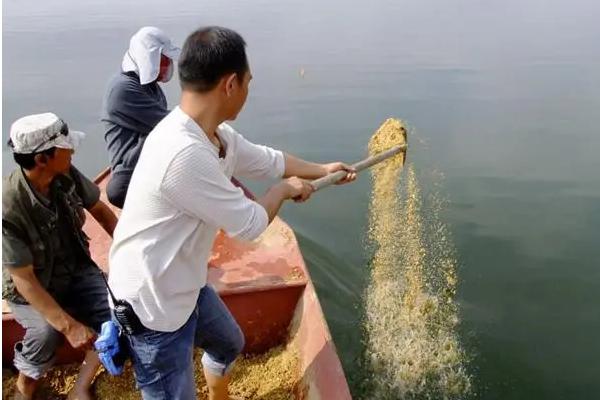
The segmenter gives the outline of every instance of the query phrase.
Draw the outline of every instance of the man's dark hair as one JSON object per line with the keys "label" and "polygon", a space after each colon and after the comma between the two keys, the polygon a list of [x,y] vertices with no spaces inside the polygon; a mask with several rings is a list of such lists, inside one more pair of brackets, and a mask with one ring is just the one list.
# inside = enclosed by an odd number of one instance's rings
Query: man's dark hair
{"label": "man's dark hair", "polygon": [[45,155],[51,158],[54,157],[56,147],[53,147],[39,152],[33,153],[29,153],[25,154],[21,153],[13,153],[13,157],[16,163],[21,167],[26,170],[30,170],[34,168],[36,164],[35,161],[35,156],[39,154]]}
{"label": "man's dark hair", "polygon": [[188,36],[184,44],[178,63],[178,72],[182,89],[198,92],[206,92],[212,90],[224,75],[236,72],[240,83],[249,67],[245,51],[245,41],[239,34],[232,30],[221,27],[212,26],[199,29]]}

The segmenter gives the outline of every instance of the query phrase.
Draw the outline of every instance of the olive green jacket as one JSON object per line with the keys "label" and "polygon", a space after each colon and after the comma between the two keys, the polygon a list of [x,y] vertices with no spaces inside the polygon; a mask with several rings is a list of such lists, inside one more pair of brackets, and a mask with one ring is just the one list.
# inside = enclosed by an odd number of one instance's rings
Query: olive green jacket
{"label": "olive green jacket", "polygon": [[[51,183],[49,199],[45,199],[35,192],[28,182],[22,169],[19,168],[3,179],[2,218],[3,279],[2,298],[15,303],[26,304],[25,299],[17,292],[7,267],[16,268],[33,265],[35,274],[43,287],[47,289],[53,277],[57,253],[75,255],[70,259],[77,259],[76,253],[89,255],[88,239],[82,229],[85,219],[84,208],[89,209],[99,201],[100,192],[97,186],[78,171],[75,167],[71,167],[70,174],[57,176]],[[67,238],[67,247],[61,237]]]}

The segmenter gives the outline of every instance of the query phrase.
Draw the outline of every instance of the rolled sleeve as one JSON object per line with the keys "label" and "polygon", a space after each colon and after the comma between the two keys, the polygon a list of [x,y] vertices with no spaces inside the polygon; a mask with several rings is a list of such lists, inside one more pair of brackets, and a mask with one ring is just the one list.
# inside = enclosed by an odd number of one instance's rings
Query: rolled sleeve
{"label": "rolled sleeve", "polygon": [[263,145],[259,145],[252,143],[239,134],[235,132],[236,148],[236,161],[234,169],[234,176],[257,179],[264,178],[269,179],[280,178],[284,175],[285,169],[285,159],[282,152]]}
{"label": "rolled sleeve", "polygon": [[268,216],[266,210],[259,204],[247,198],[241,188],[235,187],[223,172],[215,155],[202,146],[190,145],[178,153],[170,164],[161,184],[161,192],[175,207],[213,226],[224,230],[229,236],[245,240],[251,240],[257,238],[266,228],[268,224]]}
{"label": "rolled sleeve", "polygon": [[252,201],[248,201],[251,205],[250,211],[245,212],[249,215],[246,219],[246,223],[242,224],[240,229],[236,232],[228,231],[224,228],[228,235],[243,240],[254,240],[264,232],[269,224],[267,211],[260,205]]}

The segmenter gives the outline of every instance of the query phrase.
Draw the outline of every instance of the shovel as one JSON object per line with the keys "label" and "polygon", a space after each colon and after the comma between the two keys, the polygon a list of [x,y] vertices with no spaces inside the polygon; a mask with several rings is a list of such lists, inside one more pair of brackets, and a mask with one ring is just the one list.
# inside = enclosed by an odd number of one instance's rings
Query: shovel
{"label": "shovel", "polygon": [[[403,166],[406,158],[406,152],[408,147],[405,132],[402,133],[403,142],[377,154],[369,157],[352,165],[357,173],[363,170],[371,167],[400,153],[402,153],[402,164]],[[327,175],[318,179],[311,181],[311,185],[313,186],[315,191],[316,191],[329,186],[339,181],[345,177],[348,172],[344,170],[341,170]]]}

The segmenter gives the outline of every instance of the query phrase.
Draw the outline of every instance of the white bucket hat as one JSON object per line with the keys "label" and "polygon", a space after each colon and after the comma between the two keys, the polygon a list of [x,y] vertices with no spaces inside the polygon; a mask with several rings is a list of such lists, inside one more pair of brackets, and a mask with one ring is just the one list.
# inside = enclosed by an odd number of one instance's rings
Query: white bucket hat
{"label": "white bucket hat", "polygon": [[53,113],[47,113],[28,115],[17,120],[11,125],[10,134],[10,143],[14,152],[24,154],[40,152],[55,147],[66,149],[75,149],[86,135],[83,132],[70,130],[65,122]]}
{"label": "white bucket hat", "polygon": [[136,72],[140,79],[140,83],[144,85],[155,81],[159,75],[161,54],[163,54],[175,62],[178,58],[180,53],[180,49],[172,44],[168,36],[161,30],[155,27],[143,27],[131,37],[129,49],[125,54],[122,63],[122,72]]}

